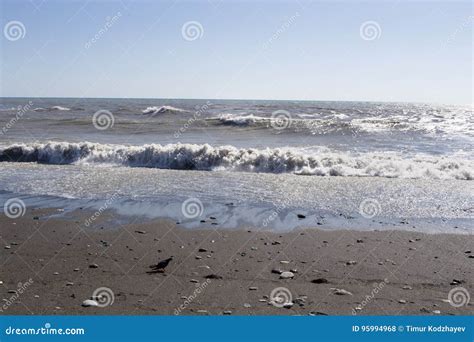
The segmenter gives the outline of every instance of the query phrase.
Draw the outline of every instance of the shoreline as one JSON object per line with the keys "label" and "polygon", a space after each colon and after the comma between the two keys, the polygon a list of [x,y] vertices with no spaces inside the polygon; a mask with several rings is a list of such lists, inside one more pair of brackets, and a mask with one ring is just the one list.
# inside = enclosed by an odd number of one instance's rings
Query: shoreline
{"label": "shoreline", "polygon": [[[2,307],[1,315],[46,314],[115,315],[119,314],[154,315],[371,315],[466,315],[472,313],[473,303],[455,308],[448,302],[448,294],[453,288],[460,287],[474,294],[474,239],[472,235],[434,234],[396,230],[373,231],[301,229],[283,233],[265,230],[209,228],[197,229],[184,228],[168,220],[153,220],[143,223],[128,223],[113,229],[101,228],[114,216],[104,211],[90,227],[83,226],[91,211],[76,211],[67,218],[45,218],[57,209],[29,209],[25,215],[16,219],[0,215],[2,270],[1,274],[0,297],[12,303]],[[103,307],[83,307],[82,303],[101,288],[110,289],[114,303]],[[172,256],[163,274],[149,267]],[[282,308],[272,299],[291,297]],[[283,288],[276,297],[270,295],[277,288]],[[29,285],[20,292],[19,282]]]}

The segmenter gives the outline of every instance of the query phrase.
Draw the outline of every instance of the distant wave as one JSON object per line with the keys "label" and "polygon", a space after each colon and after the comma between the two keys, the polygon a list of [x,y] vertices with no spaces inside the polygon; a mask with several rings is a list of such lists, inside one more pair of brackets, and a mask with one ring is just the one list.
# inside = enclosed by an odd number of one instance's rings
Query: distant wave
{"label": "distant wave", "polygon": [[186,112],[186,110],[170,106],[163,106],[157,107],[159,106],[150,106],[152,107],[148,107],[141,112],[144,114],[162,114],[169,113]]}
{"label": "distant wave", "polygon": [[28,144],[15,144],[0,149],[0,162],[35,162],[49,164],[112,164],[133,167],[142,167],[184,170],[221,170],[272,173],[291,173],[299,175],[328,176],[366,176],[396,178],[420,178],[474,180],[474,162],[456,157],[437,157],[421,155],[411,158],[405,158],[397,154],[370,153],[354,155],[344,152],[330,152],[308,153],[298,150],[286,148],[248,149],[240,149],[230,146],[213,147],[209,145],[182,144],[130,146],[101,144],[85,142],[80,143],[51,142],[43,144],[38,143]]}
{"label": "distant wave", "polygon": [[224,125],[235,126],[250,126],[259,123],[266,122],[270,122],[270,118],[255,116],[253,114],[245,115],[222,114],[221,114],[218,118],[212,118],[209,120],[215,120],[220,123]]}
{"label": "distant wave", "polygon": [[57,106],[53,106],[48,108],[39,107],[32,109],[37,112],[48,111],[70,111],[71,109],[67,107]]}

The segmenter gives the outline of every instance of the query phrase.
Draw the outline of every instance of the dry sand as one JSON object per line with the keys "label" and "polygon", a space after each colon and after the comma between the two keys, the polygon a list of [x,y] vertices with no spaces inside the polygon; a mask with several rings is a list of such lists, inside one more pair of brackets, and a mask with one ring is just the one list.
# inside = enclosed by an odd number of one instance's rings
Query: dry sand
{"label": "dry sand", "polygon": [[[117,225],[113,228],[102,227],[109,219],[105,213],[89,228],[82,224],[91,213],[79,212],[68,218],[47,218],[55,209],[30,210],[22,217],[14,220],[0,216],[1,257],[0,296],[4,301],[1,314],[87,314],[222,315],[306,315],[310,314],[345,315],[420,315],[443,314],[464,315],[473,313],[473,303],[456,308],[447,301],[449,290],[461,286],[473,295],[474,236],[441,234],[433,235],[402,231],[329,231],[309,229],[280,234],[246,228],[238,230],[227,230],[219,227],[218,219],[207,219],[209,229],[190,230],[168,221],[160,220],[139,224]],[[114,304],[103,307],[83,307],[82,303],[101,287],[110,288],[114,295]],[[269,303],[272,290],[280,286],[291,292],[292,304],[283,309]],[[150,266],[170,257],[174,257],[163,273],[154,273]],[[280,279],[281,275],[272,271],[293,271],[293,279]],[[346,290],[351,294],[336,294],[336,289]]]}

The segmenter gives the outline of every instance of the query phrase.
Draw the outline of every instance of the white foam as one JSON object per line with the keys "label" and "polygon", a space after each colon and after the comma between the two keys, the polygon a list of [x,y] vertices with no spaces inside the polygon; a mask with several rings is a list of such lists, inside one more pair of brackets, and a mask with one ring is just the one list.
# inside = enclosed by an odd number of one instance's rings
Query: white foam
{"label": "white foam", "polygon": [[417,178],[474,180],[474,162],[461,156],[445,157],[425,155],[418,155],[408,158],[396,153],[376,153],[352,154],[345,152],[324,150],[317,152],[303,151],[289,148],[241,149],[231,146],[217,146],[189,144],[175,144],[163,145],[155,144],[136,146],[113,145],[84,142],[79,143],[51,142],[43,144],[15,144],[0,149],[0,161],[13,161],[36,162],[50,164],[62,164],[81,163],[95,165],[113,164],[123,166],[186,170],[218,170],[271,173],[291,173],[299,175],[357,177]]}
{"label": "white foam", "polygon": [[160,114],[178,112],[185,112],[185,110],[178,108],[170,106],[159,106],[161,107],[155,106],[150,106],[152,107],[148,107],[141,112],[144,114]]}

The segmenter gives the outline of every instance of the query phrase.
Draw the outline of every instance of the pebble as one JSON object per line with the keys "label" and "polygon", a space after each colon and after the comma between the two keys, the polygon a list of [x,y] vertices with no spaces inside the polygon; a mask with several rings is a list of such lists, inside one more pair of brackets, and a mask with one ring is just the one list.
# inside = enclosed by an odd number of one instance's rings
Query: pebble
{"label": "pebble", "polygon": [[289,264],[290,262],[291,261],[283,260],[279,262],[282,264]]}
{"label": "pebble", "polygon": [[199,313],[206,314],[210,313],[206,310],[197,310],[196,312]]}
{"label": "pebble", "polygon": [[228,310],[222,312],[224,313],[222,314],[227,315],[231,315],[232,313],[232,311]]}
{"label": "pebble", "polygon": [[207,252],[207,249],[203,248],[199,248],[198,252]]}
{"label": "pebble", "polygon": [[59,275],[59,272],[54,272],[53,275]]}
{"label": "pebble", "polygon": [[464,282],[461,280],[455,279],[454,278],[450,284],[451,285],[458,285],[460,284]]}
{"label": "pebble", "polygon": [[402,289],[407,290],[412,290],[412,287],[408,285],[406,285],[402,287]]}
{"label": "pebble", "polygon": [[94,300],[88,299],[83,301],[82,306],[87,307],[96,307],[98,306],[98,302]]}
{"label": "pebble", "polygon": [[207,279],[223,279],[223,277],[219,275],[215,274],[211,274],[204,277]]}
{"label": "pebble", "polygon": [[193,283],[199,283],[199,281],[195,279],[191,279],[190,282]]}
{"label": "pebble", "polygon": [[292,307],[294,304],[293,302],[287,302],[283,304],[283,307],[288,309]]}
{"label": "pebble", "polygon": [[15,290],[9,290],[8,293],[13,294],[17,293],[16,292]]}
{"label": "pebble", "polygon": [[398,300],[398,303],[402,304],[406,304],[407,302],[407,301],[403,299],[399,299],[401,300]]}
{"label": "pebble", "polygon": [[294,277],[294,273],[293,272],[285,271],[280,274],[280,278],[283,279],[287,279],[292,278]]}
{"label": "pebble", "polygon": [[307,217],[306,216],[302,214],[297,214],[297,216],[299,219],[303,219]]}
{"label": "pebble", "polygon": [[435,314],[441,314],[441,311],[439,310],[433,310],[432,312]]}
{"label": "pebble", "polygon": [[344,289],[342,289],[332,288],[334,294],[337,295],[352,295],[350,296],[354,295],[350,292]]}
{"label": "pebble", "polygon": [[11,249],[11,246],[8,245],[3,248],[7,249]]}
{"label": "pebble", "polygon": [[195,259],[198,260],[202,259],[202,257],[200,256],[195,256]]}
{"label": "pebble", "polygon": [[75,284],[72,282],[68,282],[67,281],[66,286],[72,286]]}
{"label": "pebble", "polygon": [[279,245],[282,243],[279,241],[275,241],[270,244],[274,245]]}
{"label": "pebble", "polygon": [[251,308],[251,305],[248,303],[244,303],[244,305],[242,305],[246,308]]}
{"label": "pebble", "polygon": [[361,239],[357,239],[356,243],[357,242],[358,243],[362,243],[365,242]]}
{"label": "pebble", "polygon": [[328,280],[325,278],[319,278],[311,280],[311,283],[320,284],[324,284],[328,283]]}
{"label": "pebble", "polygon": [[249,290],[253,291],[254,290],[258,290],[258,287],[249,287]]}
{"label": "pebble", "polygon": [[283,271],[279,269],[273,269],[272,268],[271,273],[278,274],[284,273],[283,272]]}
{"label": "pebble", "polygon": [[75,272],[79,272],[81,270],[79,268],[75,268],[73,271]]}
{"label": "pebble", "polygon": [[90,263],[89,268],[98,268],[99,266],[98,265],[94,263],[95,264],[91,264]]}
{"label": "pebble", "polygon": [[357,262],[353,260],[349,260],[351,261],[347,261],[346,264],[347,265],[355,265]]}

